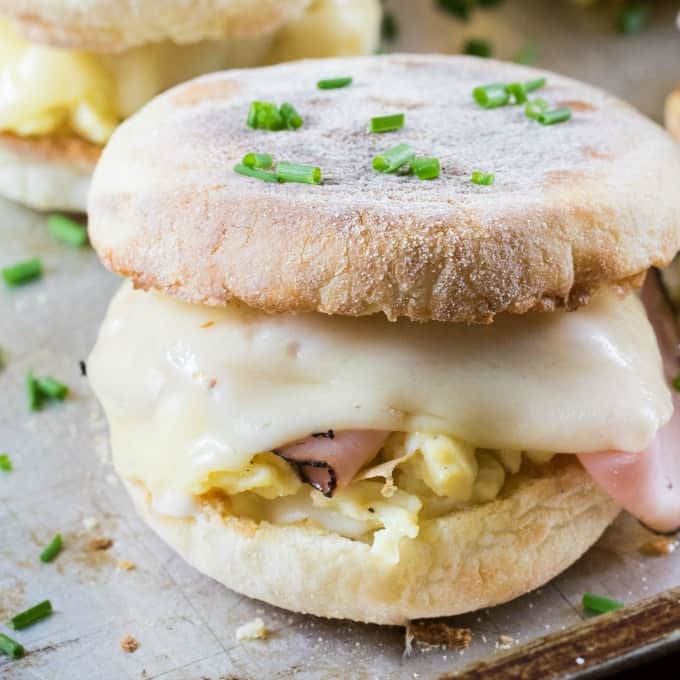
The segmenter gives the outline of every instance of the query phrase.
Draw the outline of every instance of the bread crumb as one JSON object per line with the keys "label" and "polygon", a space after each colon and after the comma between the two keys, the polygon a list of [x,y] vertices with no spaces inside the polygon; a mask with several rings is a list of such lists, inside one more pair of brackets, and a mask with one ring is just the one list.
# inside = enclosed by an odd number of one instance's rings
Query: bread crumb
{"label": "bread crumb", "polygon": [[236,638],[238,641],[249,640],[262,639],[266,638],[268,632],[261,618],[256,618],[251,621],[240,626],[236,631]]}
{"label": "bread crumb", "polygon": [[667,556],[673,553],[678,546],[678,541],[674,538],[659,536],[648,541],[641,546],[640,550],[643,554],[653,556]]}
{"label": "bread crumb", "polygon": [[90,550],[97,551],[102,551],[110,549],[113,545],[113,539],[109,538],[99,537],[101,538],[96,538],[89,542],[89,546]]}
{"label": "bread crumb", "polygon": [[208,328],[214,325],[215,323],[215,322],[211,320],[204,323],[199,327],[204,328]]}
{"label": "bread crumb", "polygon": [[128,560],[120,560],[117,564],[117,568],[122,571],[130,571],[135,569],[136,567],[135,563]]}
{"label": "bread crumb", "polygon": [[515,640],[511,636],[505,635],[500,635],[496,643],[496,647],[500,649],[508,649],[514,644]]}
{"label": "bread crumb", "polygon": [[123,651],[127,653],[134,653],[139,647],[139,643],[134,636],[130,635],[126,635],[120,642],[120,646]]}
{"label": "bread crumb", "polygon": [[452,626],[444,623],[425,621],[410,622],[406,627],[405,656],[410,655],[412,642],[414,641],[427,648],[448,648],[465,650],[472,640],[472,629]]}

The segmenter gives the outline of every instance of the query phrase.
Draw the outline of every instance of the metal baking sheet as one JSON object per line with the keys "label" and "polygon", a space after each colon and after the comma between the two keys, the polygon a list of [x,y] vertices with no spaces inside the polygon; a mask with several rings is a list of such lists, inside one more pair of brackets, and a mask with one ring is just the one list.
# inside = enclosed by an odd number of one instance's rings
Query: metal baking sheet
{"label": "metal baking sheet", "polygon": [[[234,594],[190,568],[137,519],[111,466],[104,418],[77,364],[87,356],[118,278],[104,271],[90,249],[77,251],[51,241],[42,216],[2,201],[0,205],[0,266],[35,255],[44,259],[44,280],[20,289],[0,289],[0,342],[6,367],[0,372],[0,452],[11,453],[15,471],[0,477],[0,621],[43,599],[52,599],[56,612],[50,619],[15,635],[30,652],[19,662],[0,656],[0,680],[119,680],[128,679],[200,680],[272,678],[440,678],[476,662],[499,658],[538,638],[584,624],[580,601],[583,591],[593,591],[632,603],[680,585],[680,550],[665,557],[643,556],[639,548],[653,536],[630,516],[622,515],[585,557],[550,584],[507,605],[449,620],[452,625],[472,629],[472,642],[465,651],[414,645],[410,655],[404,655],[404,629],[335,622],[292,614]],[[660,118],[664,95],[680,78],[680,38],[673,25],[673,9],[662,9],[649,32],[627,39],[613,35],[604,19],[556,3],[506,2],[502,9],[477,14],[465,28],[431,10],[428,0],[390,2],[403,18],[400,46],[411,51],[457,51],[465,36],[493,37],[500,57],[509,57],[527,37],[543,45],[542,65],[603,85],[628,98],[650,115]],[[25,374],[30,370],[66,381],[73,393],[65,404],[52,405],[39,413],[28,413],[24,389]],[[271,633],[265,640],[238,642],[235,629],[259,616]],[[57,531],[64,535],[66,549],[53,564],[41,564],[37,555]],[[597,663],[585,650],[574,655],[575,675]],[[133,635],[140,645],[135,653],[125,653],[119,645],[125,635]],[[113,539],[109,550],[94,550],[93,540]],[[124,560],[136,566],[128,571],[119,566]]]}

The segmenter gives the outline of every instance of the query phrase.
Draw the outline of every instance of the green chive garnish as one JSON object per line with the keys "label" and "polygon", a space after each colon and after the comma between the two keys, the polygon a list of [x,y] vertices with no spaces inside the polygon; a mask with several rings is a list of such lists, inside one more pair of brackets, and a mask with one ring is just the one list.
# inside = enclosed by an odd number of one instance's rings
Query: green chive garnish
{"label": "green chive garnish", "polygon": [[680,392],[680,373],[677,374],[672,383],[673,387],[676,391]]}
{"label": "green chive garnish", "polygon": [[278,182],[276,175],[272,172],[256,168],[252,168],[242,164],[236,164],[233,168],[234,172],[247,176],[259,179],[266,182]]}
{"label": "green chive garnish", "polygon": [[276,172],[276,176],[279,181],[284,182],[292,182],[310,184],[320,184],[322,180],[322,173],[320,168],[315,166],[296,164],[285,162],[281,162],[277,164]]}
{"label": "green chive garnish", "polygon": [[52,237],[68,245],[75,247],[83,247],[88,241],[87,231],[85,227],[74,220],[63,215],[57,214],[48,215],[47,222],[48,230]]}
{"label": "green chive garnish", "polygon": [[565,122],[571,119],[572,113],[569,108],[564,107],[564,108],[540,112],[536,119],[541,125],[550,125]]}
{"label": "green chive garnish", "polygon": [[67,386],[51,377],[36,378],[38,390],[42,393],[43,396],[61,401],[65,399],[69,391]]}
{"label": "green chive garnish", "polygon": [[268,154],[252,153],[247,153],[242,160],[242,164],[250,168],[265,169],[271,168],[273,165],[273,160],[272,156]]}
{"label": "green chive garnish", "polygon": [[303,119],[291,103],[285,103],[280,106],[279,111],[286,127],[290,130],[295,130],[303,125]]}
{"label": "green chive garnish", "polygon": [[535,98],[527,103],[525,107],[525,115],[532,119],[537,120],[540,115],[545,112],[549,109],[549,103],[545,100],[541,98]]}
{"label": "green chive garnish", "polygon": [[405,113],[400,113],[371,118],[370,128],[370,132],[375,133],[381,133],[395,131],[403,128],[405,123]]}
{"label": "green chive garnish", "polygon": [[43,396],[38,387],[37,381],[34,377],[32,371],[26,375],[26,389],[29,408],[32,411],[39,411],[42,407]]}
{"label": "green chive garnish", "polygon": [[522,45],[516,54],[513,60],[516,63],[526,65],[532,65],[539,59],[539,50],[536,43],[528,41]]}
{"label": "green chive garnish", "polygon": [[482,39],[475,39],[473,38],[466,41],[463,48],[463,53],[467,55],[476,56],[483,58],[487,58],[491,57],[493,52],[491,43],[489,41]]}
{"label": "green chive garnish", "polygon": [[588,592],[583,595],[582,602],[583,609],[592,613],[601,614],[607,613],[624,607],[624,603],[606,597],[600,596]]}
{"label": "green chive garnish", "polygon": [[440,174],[440,161],[436,158],[416,158],[411,163],[411,170],[420,180],[430,180],[438,178]]}
{"label": "green chive garnish", "polygon": [[61,534],[57,534],[50,543],[41,553],[39,557],[43,563],[49,563],[53,561],[61,551],[63,547],[63,540]]}
{"label": "green chive garnish", "polygon": [[495,174],[485,173],[478,171],[473,171],[471,178],[471,182],[478,185],[488,186],[492,185],[495,181]]}
{"label": "green chive garnish", "polygon": [[285,122],[276,104],[269,102],[264,102],[256,101],[251,103],[247,119],[247,125],[252,128],[273,131],[278,131],[286,128]]}
{"label": "green chive garnish", "polygon": [[381,23],[381,37],[386,41],[393,41],[399,36],[399,27],[397,18],[393,12],[385,11]]}
{"label": "green chive garnish", "polygon": [[13,471],[13,466],[9,454],[0,454],[0,470],[7,472]]}
{"label": "green chive garnish", "polygon": [[476,102],[482,107],[486,109],[491,109],[507,105],[511,95],[507,92],[505,84],[492,84],[476,87],[473,91],[473,96]]}
{"label": "green chive garnish", "polygon": [[648,22],[650,12],[649,7],[641,4],[633,4],[623,9],[619,15],[617,22],[617,28],[620,33],[627,35],[638,33],[645,27]]}
{"label": "green chive garnish", "polygon": [[10,657],[15,659],[23,657],[25,652],[24,647],[19,643],[0,632],[0,652],[2,652]]}
{"label": "green chive garnish", "polygon": [[46,600],[15,616],[9,621],[8,625],[15,630],[22,630],[42,620],[52,614],[53,610],[50,600]]}
{"label": "green chive garnish", "polygon": [[439,8],[451,14],[455,17],[463,21],[468,21],[470,14],[470,7],[472,3],[468,0],[438,0],[438,4]]}
{"label": "green chive garnish", "polygon": [[30,259],[2,269],[2,275],[5,282],[8,286],[16,286],[25,284],[42,276],[42,264],[39,258]]}
{"label": "green chive garnish", "polygon": [[330,79],[325,79],[317,81],[317,88],[323,90],[334,89],[338,89],[343,88],[349,86],[353,82],[353,78],[349,76],[345,77],[341,77]]}
{"label": "green chive garnish", "polygon": [[523,104],[528,101],[527,94],[545,86],[546,82],[546,78],[541,78],[523,83],[512,83],[505,86],[506,91],[512,96],[513,96],[516,104]]}
{"label": "green chive garnish", "polygon": [[403,166],[411,162],[415,158],[415,153],[410,145],[402,143],[387,150],[373,159],[372,163],[375,170],[385,173],[393,173]]}

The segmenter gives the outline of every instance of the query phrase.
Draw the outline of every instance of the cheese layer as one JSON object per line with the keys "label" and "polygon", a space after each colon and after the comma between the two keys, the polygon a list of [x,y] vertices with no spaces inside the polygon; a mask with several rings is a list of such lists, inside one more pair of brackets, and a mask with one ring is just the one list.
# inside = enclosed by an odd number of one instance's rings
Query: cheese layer
{"label": "cheese layer", "polygon": [[0,130],[26,136],[57,134],[75,134],[95,144],[104,144],[120,121],[129,116],[160,92],[174,85],[199,75],[227,68],[238,68],[305,57],[350,55],[370,53],[376,46],[380,16],[378,0],[317,0],[297,19],[276,34],[252,39],[237,39],[181,45],[168,42],[149,45],[110,55],[56,48],[31,43],[18,34],[9,20],[0,18]]}
{"label": "cheese layer", "polygon": [[641,304],[634,296],[621,300],[606,292],[580,311],[501,317],[493,325],[472,327],[436,323],[388,322],[382,317],[349,318],[320,315],[266,315],[239,304],[218,308],[189,305],[157,293],[136,291],[126,282],[114,298],[87,367],[90,380],[109,418],[115,464],[123,477],[143,481],[155,497],[170,492],[201,493],[209,475],[243,471],[256,455],[326,429],[378,429],[404,433],[425,432],[446,435],[482,449],[578,453],[604,450],[637,451],[644,449],[673,412],[670,395],[663,378],[659,350]]}

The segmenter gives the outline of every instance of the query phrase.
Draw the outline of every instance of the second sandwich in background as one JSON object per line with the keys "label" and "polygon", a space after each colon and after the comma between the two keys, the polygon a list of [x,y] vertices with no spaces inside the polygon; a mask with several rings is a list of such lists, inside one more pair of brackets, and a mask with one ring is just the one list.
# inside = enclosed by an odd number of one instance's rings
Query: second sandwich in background
{"label": "second sandwich in background", "polygon": [[65,1],[29,0],[20,3],[0,0],[0,195],[41,210],[85,211],[90,177],[102,147],[118,124],[164,89],[196,76],[221,69],[251,66],[310,57],[369,55],[378,46],[381,11],[379,0],[223,0],[207,3],[187,3],[176,0],[143,0],[133,3],[103,0],[83,4]]}

